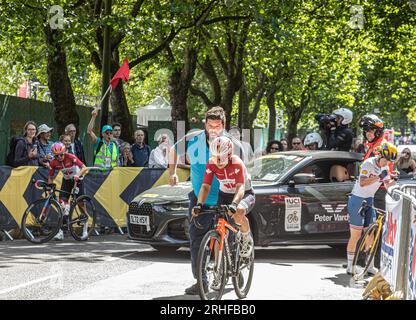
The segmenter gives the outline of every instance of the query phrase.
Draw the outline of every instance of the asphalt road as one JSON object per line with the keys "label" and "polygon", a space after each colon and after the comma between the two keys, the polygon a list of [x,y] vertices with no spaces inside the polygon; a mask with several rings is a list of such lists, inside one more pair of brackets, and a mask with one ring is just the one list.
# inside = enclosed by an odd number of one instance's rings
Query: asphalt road
{"label": "asphalt road", "polygon": [[[144,300],[151,299],[175,300],[198,299],[200,297],[184,295],[184,289],[194,283],[191,273],[189,251],[183,248],[174,253],[161,253],[148,246],[127,241],[127,235],[108,235],[95,237],[87,242],[77,242],[68,237],[62,242],[52,242],[42,245],[34,245],[24,240],[6,241],[0,242],[0,299],[89,299],[130,300],[135,299]],[[253,282],[248,299],[262,299],[271,300],[284,299],[359,300],[364,289],[350,286],[350,278],[341,266],[345,261],[345,255],[343,251],[325,246],[299,246],[295,247],[256,248],[256,258]],[[224,299],[237,299],[230,282],[225,289]]]}

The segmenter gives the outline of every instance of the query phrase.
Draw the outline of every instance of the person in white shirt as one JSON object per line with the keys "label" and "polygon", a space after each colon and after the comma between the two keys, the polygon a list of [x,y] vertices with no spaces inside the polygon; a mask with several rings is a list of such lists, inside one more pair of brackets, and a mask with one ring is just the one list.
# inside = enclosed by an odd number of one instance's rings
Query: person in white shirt
{"label": "person in white shirt", "polygon": [[[352,274],[352,264],[357,243],[361,236],[362,231],[366,229],[370,224],[374,222],[376,218],[376,214],[373,208],[366,210],[363,217],[359,213],[364,199],[371,208],[374,202],[374,195],[383,183],[386,189],[387,189],[396,183],[390,174],[389,163],[394,162],[397,158],[398,152],[396,147],[392,144],[388,142],[384,142],[380,146],[375,157],[369,158],[363,162],[360,172],[359,177],[354,186],[351,195],[348,200],[348,212],[350,228],[350,237],[347,248],[347,274]],[[374,258],[367,272],[374,275],[378,271],[374,266]]]}
{"label": "person in white shirt", "polygon": [[168,166],[168,158],[170,147],[169,137],[165,134],[163,134],[158,137],[158,147],[151,151],[149,159],[149,168],[167,168]]}

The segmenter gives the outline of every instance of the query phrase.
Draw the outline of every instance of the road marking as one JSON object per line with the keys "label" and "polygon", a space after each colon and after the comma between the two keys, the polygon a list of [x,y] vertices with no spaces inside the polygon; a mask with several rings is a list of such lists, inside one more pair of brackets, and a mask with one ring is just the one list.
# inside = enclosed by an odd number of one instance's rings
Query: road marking
{"label": "road marking", "polygon": [[134,254],[137,254],[137,251],[133,252],[123,255],[119,257],[113,257],[105,260],[108,262],[116,261],[116,260],[124,258],[128,256],[130,256]]}
{"label": "road marking", "polygon": [[58,274],[53,275],[38,279],[25,283],[19,285],[6,289],[0,291],[0,295],[8,293],[31,285],[46,281],[54,278],[61,277],[62,275],[62,273],[58,273]]}

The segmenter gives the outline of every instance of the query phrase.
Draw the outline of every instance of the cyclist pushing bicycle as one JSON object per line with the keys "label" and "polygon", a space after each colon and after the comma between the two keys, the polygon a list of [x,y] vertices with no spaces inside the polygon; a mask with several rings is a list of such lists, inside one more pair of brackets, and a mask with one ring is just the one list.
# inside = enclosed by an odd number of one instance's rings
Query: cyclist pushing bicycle
{"label": "cyclist pushing bicycle", "polygon": [[[348,210],[350,229],[350,237],[347,248],[347,257],[348,261],[347,268],[347,274],[353,275],[353,262],[357,244],[361,236],[363,230],[365,231],[371,223],[375,222],[376,214],[373,206],[375,193],[383,183],[386,189],[387,189],[396,183],[390,174],[389,164],[396,160],[398,153],[397,148],[392,144],[388,142],[383,142],[377,149],[376,156],[369,158],[363,162],[360,172],[359,177],[354,186],[348,201]],[[378,271],[374,266],[374,259],[372,259],[368,267],[367,272],[374,275]],[[364,200],[367,203],[368,209],[362,212],[361,208]],[[371,245],[372,239],[370,237],[366,246],[368,249]]]}
{"label": "cyclist pushing bicycle", "polygon": [[254,242],[250,232],[250,226],[246,214],[250,212],[255,203],[255,198],[251,183],[251,179],[243,162],[239,157],[233,154],[233,144],[231,140],[223,135],[214,139],[210,147],[211,157],[207,164],[202,186],[198,197],[197,206],[193,207],[192,214],[194,217],[198,215],[202,208],[209,193],[214,176],[218,179],[220,186],[219,198],[218,205],[228,205],[229,210],[228,214],[241,226],[241,248],[240,255],[243,257],[249,257],[253,249]]}
{"label": "cyclist pushing bicycle", "polygon": [[[82,182],[83,181],[79,181],[79,177],[83,176],[89,169],[74,155],[67,152],[65,145],[60,142],[57,142],[52,145],[51,149],[54,159],[50,163],[50,168],[49,175],[47,183],[50,185],[53,183],[56,171],[61,171],[63,175],[62,187],[60,188],[65,192],[60,194],[60,200],[66,203],[68,202],[70,193],[74,187],[75,181],[77,181],[77,186],[79,189],[78,196],[82,196],[84,193]],[[63,240],[64,235],[62,229],[55,237],[56,240]]]}

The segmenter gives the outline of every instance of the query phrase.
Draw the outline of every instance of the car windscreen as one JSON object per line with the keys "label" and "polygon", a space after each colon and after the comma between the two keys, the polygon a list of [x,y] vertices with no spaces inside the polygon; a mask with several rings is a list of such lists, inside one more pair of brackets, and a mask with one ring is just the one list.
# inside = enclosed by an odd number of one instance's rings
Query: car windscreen
{"label": "car windscreen", "polygon": [[248,170],[251,175],[252,180],[254,181],[273,182],[278,180],[281,176],[289,171],[293,167],[305,158],[301,156],[273,154],[261,157],[251,162],[248,166]]}

